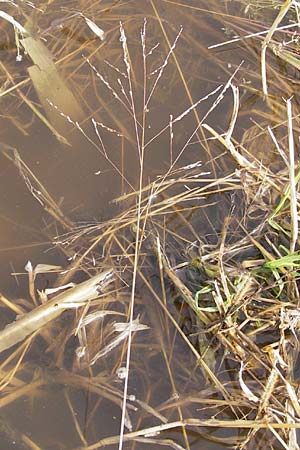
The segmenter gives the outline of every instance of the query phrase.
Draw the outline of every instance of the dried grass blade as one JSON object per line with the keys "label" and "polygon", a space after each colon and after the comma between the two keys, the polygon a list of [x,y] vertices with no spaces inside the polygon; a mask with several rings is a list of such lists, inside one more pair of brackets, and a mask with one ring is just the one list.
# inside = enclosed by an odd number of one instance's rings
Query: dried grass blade
{"label": "dried grass blade", "polygon": [[230,84],[232,91],[234,100],[233,105],[233,109],[231,117],[230,122],[226,135],[226,139],[231,140],[234,129],[238,115],[239,107],[239,88],[231,83]]}
{"label": "dried grass blade", "polygon": [[28,68],[29,75],[36,90],[53,130],[55,129],[55,135],[60,137],[60,134],[65,132],[69,124],[66,117],[70,116],[73,121],[79,121],[85,117],[82,109],[75,97],[60,74],[53,60],[53,56],[41,40],[30,37],[21,40],[21,44],[35,65]]}
{"label": "dried grass blade", "polygon": [[22,316],[17,320],[10,324],[0,331],[0,353],[21,341],[34,332],[39,330],[45,325],[57,317],[66,309],[70,303],[79,305],[95,298],[99,295],[98,291],[99,285],[113,280],[113,270],[108,270],[96,275],[88,280],[83,282],[71,289],[56,296],[47,303],[40,306]]}
{"label": "dried grass blade", "polygon": [[294,140],[293,133],[292,112],[292,108],[291,99],[288,99],[287,102],[288,132],[289,158],[289,172],[290,194],[290,202],[291,224],[291,229],[290,252],[292,254],[295,252],[296,244],[298,237],[298,223],[297,200],[296,184],[295,169],[295,157]]}
{"label": "dried grass blade", "polygon": [[261,71],[263,90],[264,95],[267,96],[268,94],[267,80],[266,71],[266,50],[278,26],[287,13],[293,3],[293,0],[286,0],[282,6],[277,16],[269,30],[262,44],[261,55]]}
{"label": "dried grass blade", "polygon": [[270,431],[271,431],[278,441],[280,442],[284,449],[288,450],[292,450],[290,446],[285,443],[285,442],[276,430],[271,426],[269,426]]}
{"label": "dried grass blade", "polygon": [[90,364],[93,365],[99,359],[105,356],[109,353],[123,341],[129,337],[130,333],[144,330],[148,328],[148,327],[139,323],[139,319],[138,316],[136,320],[135,318],[131,323],[114,323],[114,331],[121,333],[113,339],[94,356]]}
{"label": "dried grass blade", "polygon": [[254,394],[252,392],[248,387],[243,380],[242,373],[245,367],[243,361],[241,361],[241,364],[239,372],[239,382],[242,390],[245,396],[250,400],[256,403],[259,401],[259,398]]}
{"label": "dried grass blade", "polygon": [[162,423],[168,423],[168,419],[160,413],[155,409],[148,404],[142,401],[143,400],[136,399],[136,403],[139,404],[141,408],[142,408],[148,413],[159,419]]}
{"label": "dried grass blade", "polygon": [[21,158],[17,150],[9,148],[9,151],[2,152],[6,157],[15,164],[28,189],[35,199],[40,203],[43,208],[68,230],[72,230],[74,227],[73,223],[66,217],[58,205],[52,197],[44,186]]}
{"label": "dried grass blade", "polygon": [[23,314],[24,312],[24,310],[19,306],[12,302],[8,299],[1,293],[0,294],[0,303],[1,303],[11,310],[15,312],[17,314]]}
{"label": "dried grass blade", "polygon": [[203,128],[210,132],[212,136],[213,136],[227,149],[228,149],[232,156],[237,162],[241,167],[248,169],[252,167],[254,165],[236,150],[232,141],[223,137],[218,133],[211,127],[208,124],[204,123]]}
{"label": "dried grass blade", "polygon": [[28,34],[26,29],[17,21],[10,15],[7,13],[1,10],[0,11],[0,17],[1,17],[5,20],[12,24],[18,31],[26,35],[27,34]]}
{"label": "dried grass blade", "polygon": [[277,45],[275,44],[271,44],[269,45],[273,52],[276,56],[289,64],[298,70],[300,70],[300,60],[291,53],[287,51],[282,48],[282,44]]}
{"label": "dried grass blade", "polygon": [[[15,87],[15,88],[17,92],[20,97],[24,102],[32,111],[50,130],[56,137],[59,141],[66,145],[70,145],[67,139],[58,132],[47,119],[34,104],[34,103],[29,100],[26,95],[24,95],[22,91],[19,88]],[[4,64],[0,60],[0,66],[5,73],[13,85],[14,83],[14,79],[6,68]],[[20,84],[19,84],[15,86],[20,86]]]}
{"label": "dried grass blade", "polygon": [[[293,450],[299,450],[300,448],[298,444],[298,440],[297,431],[294,429],[290,429],[288,435],[288,444],[290,449]],[[286,405],[287,418],[287,422],[290,423],[291,422],[293,417],[294,417],[294,410],[289,400],[287,400]]]}
{"label": "dried grass blade", "polygon": [[[273,422],[271,423],[266,421],[241,419],[233,420],[226,420],[210,419],[204,420],[193,418],[186,418],[188,419],[174,421],[169,423],[142,429],[124,434],[124,442],[127,442],[136,439],[137,437],[152,434],[160,433],[167,430],[173,430],[180,427],[200,427],[225,428],[244,429],[242,428],[251,429],[266,429],[271,427],[274,429],[300,429],[300,423],[294,422],[290,423],[278,422]],[[117,444],[119,440],[119,435],[106,437],[86,447],[85,450],[95,450],[110,445]]]}
{"label": "dried grass blade", "polygon": [[85,16],[83,16],[85,21],[88,26],[96,36],[103,40],[105,39],[105,32],[94,22]]}

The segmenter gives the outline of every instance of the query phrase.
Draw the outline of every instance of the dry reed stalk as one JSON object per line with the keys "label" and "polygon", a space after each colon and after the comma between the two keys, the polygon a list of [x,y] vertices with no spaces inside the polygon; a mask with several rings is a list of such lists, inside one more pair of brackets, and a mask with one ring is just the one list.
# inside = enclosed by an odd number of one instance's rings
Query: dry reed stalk
{"label": "dry reed stalk", "polygon": [[34,332],[41,330],[43,326],[59,316],[66,310],[70,308],[77,308],[85,303],[98,297],[101,285],[105,285],[109,282],[113,280],[113,271],[109,270],[100,273],[72,288],[56,296],[46,303],[23,315],[16,321],[6,326],[0,333],[0,353],[21,341]]}

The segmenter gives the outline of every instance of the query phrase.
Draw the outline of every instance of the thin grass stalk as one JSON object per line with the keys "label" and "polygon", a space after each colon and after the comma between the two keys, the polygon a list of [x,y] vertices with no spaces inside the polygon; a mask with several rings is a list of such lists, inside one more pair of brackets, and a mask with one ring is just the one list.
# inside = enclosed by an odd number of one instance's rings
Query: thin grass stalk
{"label": "thin grass stalk", "polygon": [[[169,361],[171,360],[173,351],[172,350],[168,356],[165,348],[164,342],[161,335],[159,337],[164,358],[172,388],[173,394],[177,394],[176,383],[174,377],[172,373]],[[163,301],[166,306],[166,299],[164,286],[163,273],[163,259],[159,237],[157,236],[156,242],[157,246],[157,258],[159,262],[160,272],[161,283],[161,287],[163,292]],[[185,443],[185,449],[190,450],[190,446],[186,429],[183,426],[182,431]],[[179,404],[177,408],[179,419],[182,420],[184,419],[182,409]],[[175,337],[174,335],[173,345],[174,345]],[[168,329],[167,327],[166,325],[166,329]],[[164,319],[167,320],[167,318]]]}
{"label": "thin grass stalk", "polygon": [[[157,301],[166,315],[190,350],[194,355],[196,359],[199,366],[203,368],[204,371],[211,380],[213,384],[223,395],[229,402],[230,396],[223,385],[219,381],[215,375],[209,368],[197,350],[190,342],[186,336],[177,323],[175,319],[156,292],[142,272],[138,273],[145,284],[151,293]],[[124,252],[126,251],[121,242],[118,239],[117,241],[120,247]],[[133,263],[132,259],[129,255],[129,260]]]}
{"label": "thin grass stalk", "polygon": [[294,2],[294,0],[286,0],[282,6],[277,16],[269,30],[262,44],[261,53],[261,73],[262,81],[263,93],[266,97],[268,94],[267,78],[266,69],[266,51],[269,44],[278,26],[285,16]]}
{"label": "thin grass stalk", "polygon": [[[273,428],[277,430],[283,429],[287,430],[292,429],[300,429],[300,423],[296,422],[289,423],[279,422],[269,422],[262,420],[249,420],[245,419],[235,420],[224,420],[212,419],[202,420],[194,418],[189,418],[167,423],[124,434],[123,439],[125,443],[140,436],[160,433],[167,430],[175,429],[181,427],[196,427],[200,428],[205,427],[215,428],[249,429],[254,429],[256,430]],[[99,440],[93,444],[87,446],[84,450],[96,450],[99,448],[119,443],[119,435],[117,435]],[[78,448],[72,450],[83,450]]]}
{"label": "thin grass stalk", "polygon": [[73,407],[70,397],[67,391],[65,389],[64,391],[64,395],[65,399],[70,411],[74,424],[75,429],[84,447],[85,445],[85,448],[88,444],[88,443],[81,429],[77,416],[76,412]]}
{"label": "thin grass stalk", "polygon": [[21,440],[25,443],[28,448],[31,448],[31,450],[42,450],[42,448],[36,444],[33,440],[26,435],[25,434],[21,434]]}
{"label": "thin grass stalk", "polygon": [[145,107],[146,103],[147,74],[145,42],[146,34],[146,21],[145,19],[143,30],[141,34],[142,39],[143,59],[143,72],[144,76],[143,91],[143,108],[142,131],[141,142],[139,135],[135,108],[135,104],[133,96],[133,88],[131,78],[131,68],[128,56],[129,54],[127,44],[127,39],[121,22],[120,27],[120,33],[123,50],[124,60],[126,69],[129,88],[129,96],[131,103],[131,111],[132,111],[136,137],[136,141],[139,157],[140,166],[138,198],[137,209],[136,226],[135,247],[132,282],[131,297],[129,309],[129,329],[126,362],[126,374],[124,382],[124,391],[120,429],[119,444],[118,449],[122,450],[126,415],[126,408],[128,387],[130,363],[132,336],[132,327],[134,312],[135,295],[139,256],[140,245],[140,241],[143,237],[140,233],[142,196],[144,159],[144,146],[146,119],[146,111]]}
{"label": "thin grass stalk", "polygon": [[292,106],[291,99],[288,99],[286,103],[287,108],[288,126],[288,137],[289,159],[289,172],[290,194],[290,203],[291,225],[291,229],[290,252],[292,255],[295,251],[295,249],[298,237],[298,223],[297,200],[296,184],[295,175],[295,162],[294,139],[293,134],[292,111]]}
{"label": "thin grass stalk", "polygon": [[14,366],[12,370],[7,375],[7,376],[2,378],[0,384],[0,391],[4,390],[11,382],[19,369],[23,360],[32,341],[32,338],[29,338],[25,343],[25,344],[19,357],[17,362]]}
{"label": "thin grass stalk", "polygon": [[[197,131],[197,135],[200,142],[203,141],[205,146],[204,147],[212,162],[213,169],[215,172],[215,167],[214,160],[212,157],[211,151],[209,147],[205,138],[204,133],[201,126],[201,121],[198,114],[197,110],[193,109],[194,116],[197,122],[197,130],[199,127],[202,139],[198,135]],[[191,105],[195,104],[194,103],[192,96],[189,89],[180,65],[178,60],[174,52],[172,52],[172,55],[184,87],[186,93]],[[171,44],[166,32],[165,28],[155,4],[154,0],[150,0],[150,2],[154,12],[169,48],[170,49],[172,48]]]}

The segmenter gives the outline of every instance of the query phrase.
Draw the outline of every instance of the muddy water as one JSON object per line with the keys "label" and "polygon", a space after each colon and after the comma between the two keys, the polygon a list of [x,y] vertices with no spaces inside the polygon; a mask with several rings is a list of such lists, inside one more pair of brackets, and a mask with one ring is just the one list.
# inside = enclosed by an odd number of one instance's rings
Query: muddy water
{"label": "muddy water", "polygon": [[[219,11],[212,1],[208,12],[206,1],[106,1],[98,2],[73,0],[29,3],[19,2],[19,7],[4,3],[5,11],[30,30],[30,36],[44,46],[53,58],[57,72],[42,82],[31,74],[33,55],[20,46],[20,61],[15,60],[18,53],[12,25],[1,19],[1,87],[5,95],[1,97],[0,231],[0,290],[9,298],[28,298],[27,275],[23,273],[26,262],[68,265],[67,256],[52,244],[54,236],[65,231],[42,206],[41,188],[17,161],[15,151],[57,204],[63,214],[76,224],[99,222],[115,216],[124,206],[112,202],[116,197],[137,189],[141,163],[139,154],[143,137],[146,143],[143,165],[143,183],[147,184],[170,169],[211,159],[196,123],[210,110],[216,95],[204,101],[193,109],[192,105],[226,82],[241,61],[248,55],[248,59],[238,78],[245,87],[251,78],[252,87],[259,83],[255,78],[257,63],[251,57],[257,48],[226,47],[209,52],[208,46],[231,38],[235,32],[230,25],[242,11],[239,4],[222,2]],[[88,371],[84,373],[81,384],[70,376],[71,355],[58,363],[48,353],[43,359],[35,348],[29,358],[29,368],[20,373],[20,383],[32,381],[34,370],[39,374],[42,386],[3,408],[6,422],[10,424],[13,434],[4,431],[0,449],[32,447],[24,441],[24,434],[43,449],[70,449],[94,443],[105,437],[118,435],[120,428],[120,401],[123,386],[117,378],[111,379],[112,387],[99,385],[105,394],[97,399],[89,383]],[[161,335],[163,327],[157,326],[159,312],[151,306],[146,321],[151,328],[146,338],[153,346],[138,340],[133,357],[129,393],[155,407],[168,401],[175,395],[199,395],[199,385],[203,385],[203,377],[196,367],[195,358],[178,337]],[[160,435],[171,448],[198,448],[224,449],[227,433],[208,430],[209,439],[195,428],[186,435],[179,429]],[[210,115],[208,121],[221,133],[229,126],[232,97],[228,92],[219,106]],[[181,417],[210,418],[209,412],[196,402],[192,407],[163,409],[167,421],[174,421]],[[141,421],[140,406],[133,402],[131,409],[133,430],[162,423],[150,414]],[[174,352],[181,362],[172,362],[175,379],[170,379],[166,359],[162,350],[162,340],[166,342],[164,352]],[[241,110],[244,115],[250,101],[255,104],[252,93],[242,88]],[[129,444],[134,448],[160,449],[158,442],[138,442]],[[39,281],[41,289],[47,287],[50,278],[45,275]],[[172,133],[168,127],[171,118],[182,116],[173,126]],[[212,142],[210,150],[214,156],[222,151]],[[99,373],[112,371],[111,363],[107,362]],[[3,325],[14,316],[10,314],[1,319]],[[105,41],[100,39],[99,28],[105,32]],[[124,52],[124,35],[127,39],[128,53]],[[242,139],[243,128],[237,131],[236,138]],[[263,27],[252,23],[255,32]],[[89,25],[88,18],[100,28]],[[74,352],[74,346],[70,345],[69,353]],[[249,79],[242,80],[247,71]],[[61,376],[67,368],[69,375]],[[107,392],[115,399],[111,402]],[[114,441],[110,447],[118,448]],[[150,98],[145,109],[145,99]]]}

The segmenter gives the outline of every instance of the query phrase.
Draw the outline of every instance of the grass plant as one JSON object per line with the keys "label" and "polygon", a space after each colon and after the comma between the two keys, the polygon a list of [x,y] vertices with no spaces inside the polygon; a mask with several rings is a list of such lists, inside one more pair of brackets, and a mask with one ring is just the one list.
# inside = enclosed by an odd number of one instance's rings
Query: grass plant
{"label": "grass plant", "polygon": [[[38,406],[56,388],[68,413],[68,426],[74,430],[67,448],[92,450],[109,446],[121,449],[168,447],[177,450],[198,448],[201,438],[221,448],[264,448],[298,450],[300,422],[299,385],[299,225],[298,102],[291,74],[297,69],[298,32],[291,34],[290,27],[283,28],[286,19],[295,20],[299,11],[297,2],[257,2],[256,14],[248,15],[255,2],[236,2],[239,7],[233,15],[232,2],[211,2],[209,11],[195,3],[150,0],[145,11],[138,9],[133,18],[129,15],[134,2],[87,3],[80,15],[71,7],[60,22],[44,23],[49,5],[41,1],[42,14],[37,10],[41,37],[49,42],[48,50],[56,56],[56,66],[68,74],[66,81],[76,87],[76,97],[88,112],[81,123],[58,105],[56,111],[113,169],[121,189],[119,197],[112,200],[119,211],[107,220],[78,223],[70,219],[19,153],[8,144],[4,146],[5,156],[14,164],[26,187],[54,223],[60,231],[53,239],[53,245],[71,261],[66,268],[51,265],[27,266],[30,300],[13,301],[0,295],[1,310],[23,316],[0,331],[0,407],[8,411],[25,397]],[[197,74],[197,64],[189,74],[178,54],[182,42],[211,59],[211,74],[222,70],[223,82],[209,83],[203,74],[207,88],[202,96],[196,97],[191,78]],[[192,33],[176,26],[178,18],[192,21],[200,11],[221,25],[210,37],[211,50]],[[1,62],[2,74],[8,84],[1,94],[3,101],[15,94],[14,102],[23,102],[30,77],[16,83],[7,65]],[[33,449],[63,446],[59,439],[41,445],[33,431],[19,434],[20,444]],[[154,176],[146,169],[158,145],[168,146],[168,156]],[[234,54],[230,63],[216,54],[219,48],[238,44],[249,59],[242,63]],[[172,112],[165,112],[163,98],[165,82],[172,91],[180,90],[182,96]],[[36,284],[40,276],[58,271],[53,291],[39,292]],[[105,49],[96,19],[102,12],[106,35],[116,37],[110,53]],[[23,11],[15,18],[14,5],[10,6],[6,29],[16,21],[22,28],[27,14]],[[56,26],[61,26],[68,37],[59,49],[55,37]],[[106,144],[107,134],[118,143],[121,155],[116,156]],[[213,119],[223,105],[230,111],[222,125]],[[266,159],[257,150],[264,135],[269,137],[270,147],[262,149]],[[35,121],[42,119],[33,102],[27,99]],[[85,396],[86,412],[78,411],[78,397]],[[82,23],[87,25],[89,37],[80,34]],[[155,120],[156,110],[164,110],[158,124]],[[133,165],[125,167],[129,148]],[[267,8],[269,24],[259,15]],[[106,436],[99,432],[99,420],[107,430]],[[251,123],[255,128],[254,135],[245,134]],[[28,125],[19,121],[19,126],[26,134]],[[83,79],[91,80],[86,94]],[[50,115],[45,124],[52,131]],[[16,112],[6,120],[18,120]],[[137,177],[131,175],[132,167],[136,167]],[[248,69],[252,57],[256,67]],[[120,419],[116,427],[111,415]],[[284,71],[277,70],[279,64],[284,64]]]}

